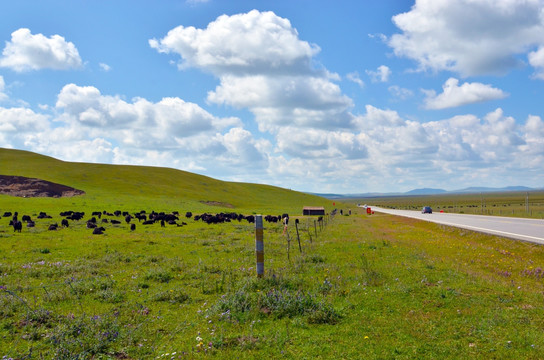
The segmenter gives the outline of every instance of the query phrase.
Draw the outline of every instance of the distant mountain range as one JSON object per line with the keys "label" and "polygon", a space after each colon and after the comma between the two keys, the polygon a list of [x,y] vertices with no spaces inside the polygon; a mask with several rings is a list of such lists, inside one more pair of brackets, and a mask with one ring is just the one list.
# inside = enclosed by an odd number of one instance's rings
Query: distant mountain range
{"label": "distant mountain range", "polygon": [[311,194],[316,195],[330,199],[364,198],[390,196],[416,196],[427,195],[450,194],[464,194],[471,193],[494,192],[532,191],[543,190],[522,186],[509,186],[501,188],[481,187],[470,187],[462,189],[449,191],[442,189],[426,188],[416,189],[402,193],[371,193],[349,194],[336,194],[328,193],[324,194],[316,193]]}

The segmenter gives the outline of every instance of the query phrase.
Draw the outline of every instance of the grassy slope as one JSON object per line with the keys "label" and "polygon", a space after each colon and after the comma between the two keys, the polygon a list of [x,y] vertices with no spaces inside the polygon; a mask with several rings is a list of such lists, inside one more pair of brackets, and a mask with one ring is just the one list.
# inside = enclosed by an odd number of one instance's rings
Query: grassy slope
{"label": "grassy slope", "polygon": [[[14,175],[38,178],[74,187],[86,191],[85,196],[68,199],[35,199],[41,205],[47,207],[52,203],[75,207],[88,206],[100,206],[112,203],[128,210],[153,207],[157,210],[167,210],[208,211],[212,212],[231,209],[226,204],[232,205],[232,211],[251,213],[286,212],[299,213],[303,205],[326,205],[330,202],[322,198],[276,187],[264,185],[226,182],[187,172],[168,168],[64,162],[53,158],[25,151],[6,149],[0,149],[0,173],[4,175]],[[17,206],[28,201],[0,195],[1,204]],[[225,206],[207,206],[201,202],[222,202]]]}

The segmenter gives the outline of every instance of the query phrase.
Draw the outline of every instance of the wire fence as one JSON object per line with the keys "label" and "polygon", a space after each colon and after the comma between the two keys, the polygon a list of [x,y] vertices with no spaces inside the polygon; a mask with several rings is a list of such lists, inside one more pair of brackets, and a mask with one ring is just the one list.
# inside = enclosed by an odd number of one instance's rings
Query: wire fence
{"label": "wire fence", "polygon": [[[54,342],[57,353],[63,352],[74,355],[77,351],[81,352],[74,359],[90,358],[97,349],[106,348],[119,336],[119,314],[95,314],[89,299],[116,304],[122,304],[124,308],[132,309],[133,320],[130,328],[123,327],[123,337],[137,339],[145,327],[157,318],[149,315],[151,304],[157,301],[177,302],[182,303],[187,300],[181,292],[168,289],[168,279],[160,291],[155,292],[138,289],[140,293],[137,298],[122,297],[122,293],[129,289],[117,289],[114,280],[117,275],[111,274],[97,274],[85,277],[77,277],[71,276],[66,279],[33,285],[20,284],[0,285],[0,314],[6,325],[10,320],[23,330],[24,335],[12,337],[12,341],[0,356],[9,360],[10,353],[28,343],[28,339],[35,340],[44,335],[37,334],[39,325],[54,327],[62,323],[49,337],[48,341]],[[300,243],[305,241],[312,244],[333,220],[336,212],[327,215],[295,222],[295,226],[290,226],[283,235],[286,241],[288,258],[291,240],[297,239],[299,251],[302,255],[304,250]],[[152,347],[168,338],[173,338],[177,332],[189,325],[180,322],[166,333],[156,334],[155,339],[146,334],[146,343],[141,345]],[[31,346],[28,352],[15,354],[17,359],[43,358],[43,354],[36,348]],[[48,263],[40,261],[35,263],[22,264],[22,268],[29,269],[46,266],[55,269],[61,267],[67,263]],[[83,336],[75,336],[73,332],[77,324],[84,324],[78,331],[90,333],[85,341]],[[92,346],[86,343],[93,342]]]}

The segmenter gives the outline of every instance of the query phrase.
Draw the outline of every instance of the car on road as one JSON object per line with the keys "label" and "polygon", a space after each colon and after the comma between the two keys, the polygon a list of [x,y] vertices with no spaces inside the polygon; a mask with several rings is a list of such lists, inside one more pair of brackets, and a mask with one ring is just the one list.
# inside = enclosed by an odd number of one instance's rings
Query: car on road
{"label": "car on road", "polygon": [[423,206],[422,213],[423,214],[432,214],[432,208],[429,206],[425,206],[424,208]]}

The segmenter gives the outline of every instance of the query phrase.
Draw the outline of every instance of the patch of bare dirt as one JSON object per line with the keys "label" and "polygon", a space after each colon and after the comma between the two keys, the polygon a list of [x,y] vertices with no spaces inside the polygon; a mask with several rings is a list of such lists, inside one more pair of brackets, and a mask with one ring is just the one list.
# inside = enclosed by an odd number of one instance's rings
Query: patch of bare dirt
{"label": "patch of bare dirt", "polygon": [[234,205],[230,204],[230,203],[214,201],[199,201],[202,203],[210,206],[214,206],[230,208],[234,208]]}
{"label": "patch of bare dirt", "polygon": [[19,197],[69,197],[86,194],[85,192],[71,187],[39,179],[19,176],[0,175],[0,194],[2,194]]}

